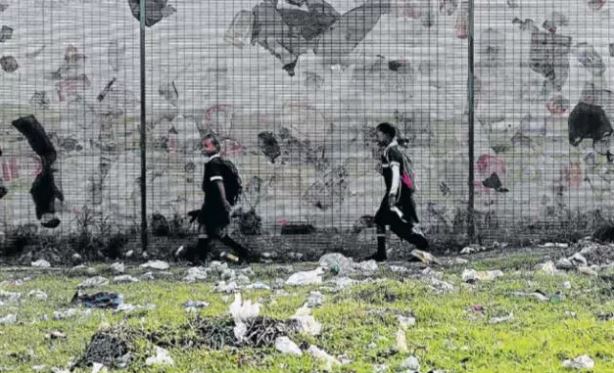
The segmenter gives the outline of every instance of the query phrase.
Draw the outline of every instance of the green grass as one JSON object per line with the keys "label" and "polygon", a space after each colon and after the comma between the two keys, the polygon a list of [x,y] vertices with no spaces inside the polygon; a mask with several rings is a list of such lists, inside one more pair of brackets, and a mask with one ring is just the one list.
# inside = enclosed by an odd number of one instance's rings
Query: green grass
{"label": "green grass", "polygon": [[[461,282],[460,275],[465,265],[444,270],[443,279],[456,287],[452,292],[438,293],[419,276],[401,276],[383,271],[376,277],[385,277],[381,282],[362,284],[334,293],[324,291],[324,304],[312,313],[324,328],[319,337],[302,335],[294,336],[295,342],[314,344],[333,355],[348,357],[352,362],[337,369],[342,372],[373,372],[375,365],[386,364],[391,373],[411,354],[419,358],[423,372],[435,369],[458,372],[563,372],[561,361],[586,354],[596,362],[594,372],[614,372],[614,322],[598,320],[597,313],[614,311],[612,282],[573,274],[549,276],[525,270],[535,264],[523,265],[521,258],[495,260],[467,264],[468,268],[484,269],[503,268],[505,276],[494,281],[470,285]],[[0,317],[10,313],[18,314],[18,324],[0,326],[0,366],[16,372],[31,372],[34,365],[46,365],[46,373],[53,367],[66,367],[69,360],[82,356],[91,337],[102,326],[124,324],[136,330],[153,330],[178,327],[191,317],[181,306],[188,299],[208,301],[211,305],[200,312],[203,317],[224,316],[234,296],[213,292],[214,280],[195,284],[185,284],[180,279],[186,269],[173,267],[173,278],[113,286],[88,291],[109,290],[122,293],[127,303],[142,305],[154,302],[156,309],[131,317],[105,310],[93,310],[90,316],[58,321],[52,319],[53,312],[67,307],[78,283],[87,277],[58,273],[32,272],[33,279],[18,286],[8,284],[0,285],[1,290],[23,293],[20,303],[0,305]],[[147,368],[142,363],[153,350],[153,345],[143,338],[135,340],[135,362],[126,370],[149,372],[321,372],[322,366],[310,356],[295,357],[283,355],[272,348],[264,349],[243,348],[214,351],[203,348],[169,348],[175,363],[173,367]],[[318,290],[319,286],[284,288],[290,295],[277,295],[275,290],[243,291],[243,298],[262,301],[262,315],[280,319],[288,318],[305,302],[311,290]],[[409,353],[395,351],[395,334],[399,328],[397,318],[399,314],[414,315],[418,323],[405,331]],[[565,297],[559,302],[541,302],[532,298],[512,295],[514,291],[532,292],[537,290],[550,294],[560,291]],[[257,266],[255,278],[266,282],[289,276],[271,266]],[[33,289],[44,290],[49,296],[48,301],[37,301],[26,296]],[[67,339],[47,340],[44,334],[59,329],[67,335]],[[513,320],[498,324],[489,323],[490,318],[512,314]],[[3,271],[0,280],[23,277],[28,274]],[[480,304],[484,310],[482,315],[469,309]],[[128,271],[137,276],[144,271],[133,267]],[[97,267],[102,275],[110,276],[102,265]],[[572,284],[571,290],[563,287],[565,280]],[[295,269],[316,266],[303,263]],[[41,319],[45,313],[49,318],[46,322]]]}

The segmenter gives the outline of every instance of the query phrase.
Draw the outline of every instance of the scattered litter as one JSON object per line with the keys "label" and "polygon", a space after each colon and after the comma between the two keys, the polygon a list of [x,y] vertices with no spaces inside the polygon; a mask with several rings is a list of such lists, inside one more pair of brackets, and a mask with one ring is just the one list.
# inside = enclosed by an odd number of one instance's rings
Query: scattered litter
{"label": "scattered litter", "polygon": [[463,265],[468,263],[469,261],[466,259],[458,257],[456,257],[451,260],[451,264],[458,265]]}
{"label": "scattered litter", "polygon": [[71,257],[73,264],[78,264],[82,262],[82,256],[80,254],[76,253],[74,253]]}
{"label": "scattered litter", "polygon": [[540,291],[536,291],[531,293],[521,292],[513,292],[512,294],[516,296],[523,297],[530,297],[542,302],[546,302],[550,299],[547,295]]}
{"label": "scattered litter", "polygon": [[401,328],[405,330],[409,327],[414,326],[416,323],[416,318],[412,316],[408,316],[398,315],[397,318],[400,324]]}
{"label": "scattered litter", "polygon": [[322,256],[319,261],[320,266],[325,270],[337,275],[345,276],[353,274],[363,274],[368,275],[378,270],[378,266],[375,260],[364,261],[359,263],[355,263],[352,258],[348,258],[339,253],[330,253]]}
{"label": "scattered litter", "polygon": [[224,281],[220,281],[215,285],[214,290],[216,292],[224,293],[228,293],[228,294],[237,292],[239,290],[239,286],[234,281],[227,283]]}
{"label": "scattered litter", "polygon": [[97,373],[108,372],[108,369],[102,364],[98,363],[94,363],[92,367],[92,369],[91,373]]}
{"label": "scattered litter", "polygon": [[17,321],[17,316],[14,314],[9,314],[3,317],[0,317],[0,325],[11,325],[16,323]]}
{"label": "scattered litter", "polygon": [[261,305],[257,303],[254,303],[250,300],[242,301],[242,297],[240,293],[236,293],[234,301],[230,306],[229,311],[235,321],[237,320],[244,321],[257,317],[259,314]]}
{"label": "scattered litter", "polygon": [[48,299],[48,295],[44,292],[42,290],[36,289],[35,290],[31,290],[28,294],[28,297],[31,297],[41,301],[45,301]]}
{"label": "scattered litter", "polygon": [[486,251],[486,249],[484,246],[476,245],[469,245],[461,250],[460,254],[465,255],[473,254],[474,253]]}
{"label": "scattered litter", "polygon": [[45,335],[45,338],[48,339],[54,340],[57,339],[65,339],[67,338],[66,334],[58,330],[53,330]]}
{"label": "scattered litter", "polygon": [[237,276],[236,279],[237,284],[242,285],[246,285],[250,283],[250,279],[246,276],[242,274],[241,274]]}
{"label": "scattered litter", "polygon": [[308,271],[297,272],[290,276],[285,283],[287,285],[296,286],[322,284],[322,275],[324,272],[323,268],[319,267],[314,270]]}
{"label": "scattered litter", "polygon": [[261,282],[255,282],[257,283],[250,284],[243,287],[244,289],[253,290],[271,290],[270,286],[267,285]]}
{"label": "scattered litter", "polygon": [[88,308],[110,308],[115,309],[120,306],[123,302],[123,296],[120,294],[108,292],[101,292],[90,295],[83,293],[77,292],[73,297],[71,303],[79,303]]}
{"label": "scattered litter", "polygon": [[121,284],[126,283],[134,283],[139,282],[139,280],[130,275],[121,275],[113,278],[113,283],[117,283]]}
{"label": "scattered litter", "polygon": [[141,274],[141,279],[144,280],[155,280],[155,278],[152,272],[147,272],[142,275]]}
{"label": "scattered litter", "polygon": [[536,270],[544,273],[550,275],[555,275],[553,274],[559,273],[558,272],[555,265],[553,261],[548,261],[546,262],[538,265],[536,269]]}
{"label": "scattered litter", "polygon": [[440,292],[443,293],[452,291],[456,288],[451,284],[445,281],[440,280],[434,277],[427,277],[426,280],[433,288],[436,292]]}
{"label": "scattered litter", "polygon": [[9,292],[1,290],[0,291],[0,304],[2,304],[2,302],[8,302],[12,303],[16,302],[20,300],[22,294],[21,293],[13,292]]}
{"label": "scattered litter", "polygon": [[223,273],[228,267],[227,263],[223,263],[219,261],[211,261],[208,267],[208,270],[212,272],[215,272],[219,274]]}
{"label": "scattered litter", "polygon": [[319,291],[311,291],[306,303],[307,307],[312,308],[320,307],[323,303],[324,297]]}
{"label": "scattered litter", "polygon": [[220,278],[223,280],[227,281],[229,280],[233,280],[236,278],[236,274],[234,270],[226,268],[220,275]]}
{"label": "scattered litter", "polygon": [[421,273],[426,276],[430,276],[437,279],[442,279],[443,277],[443,272],[433,270],[431,267],[426,267]]}
{"label": "scattered litter", "polygon": [[239,272],[239,273],[249,277],[251,277],[255,276],[255,273],[251,267],[245,267],[247,268],[243,268],[237,271]]}
{"label": "scattered litter", "polygon": [[411,356],[406,359],[401,363],[400,368],[412,371],[419,371],[420,369],[420,365],[419,361],[415,356]]}
{"label": "scattered litter", "polygon": [[281,336],[276,338],[275,343],[275,348],[280,352],[284,354],[288,354],[300,356],[302,355],[302,352],[296,343],[291,340],[285,336]]}
{"label": "scattered litter", "polygon": [[396,342],[396,348],[398,352],[405,353],[409,352],[408,349],[406,337],[405,330],[401,328],[401,329],[397,330],[395,338]]}
{"label": "scattered litter", "polygon": [[156,305],[151,303],[144,305],[135,305],[137,306],[130,304],[122,303],[112,312],[115,313],[123,313],[130,314],[139,312],[141,313],[145,313],[149,311],[156,309]]}
{"label": "scattered litter", "polygon": [[509,313],[511,314],[505,316],[499,317],[494,317],[489,320],[489,323],[492,324],[497,324],[506,322],[511,321],[514,319],[513,313]]}
{"label": "scattered litter", "polygon": [[385,364],[378,364],[373,366],[373,372],[376,373],[383,373],[388,372],[388,366]]}
{"label": "scattered litter", "polygon": [[580,253],[575,253],[574,255],[569,258],[569,259],[574,265],[579,266],[584,265],[582,266],[586,266],[589,264],[588,263],[585,257]]}
{"label": "scattered litter", "polygon": [[73,267],[68,271],[73,274],[75,273],[79,273],[86,272],[84,271],[88,268],[87,266],[83,264],[80,264]]}
{"label": "scattered litter", "polygon": [[78,285],[77,287],[80,289],[91,288],[105,286],[109,284],[109,280],[107,278],[100,276],[96,276],[85,280]]}
{"label": "scattered litter", "polygon": [[308,349],[307,352],[316,359],[319,360],[325,364],[325,370],[332,370],[333,366],[337,366],[341,365],[340,361],[326,352],[315,346],[311,345]]}
{"label": "scattered litter", "polygon": [[61,311],[54,311],[53,315],[53,319],[56,320],[63,320],[75,317],[80,315],[81,316],[86,316],[84,317],[91,315],[91,309],[84,310],[82,311],[76,308],[71,308]]}
{"label": "scattered litter", "polygon": [[255,318],[259,315],[261,305],[257,303],[253,303],[249,300],[243,302],[240,292],[239,294],[235,294],[235,301],[229,306],[229,311],[233,318],[235,323],[233,330],[235,338],[240,342],[242,342],[246,336],[248,327],[245,322]]}
{"label": "scattered litter", "polygon": [[476,271],[472,269],[465,269],[462,274],[463,281],[471,283],[479,281],[491,281],[495,279],[504,275],[503,271],[498,270],[486,271]]}
{"label": "scattered litter", "polygon": [[578,267],[577,270],[579,273],[584,274],[590,276],[598,276],[598,273],[590,267],[584,265]]}
{"label": "scattered litter", "polygon": [[560,258],[556,263],[556,268],[560,270],[570,270],[574,268],[574,266],[572,262],[569,259],[565,258]]}
{"label": "scattered litter", "polygon": [[182,279],[186,282],[191,283],[199,281],[203,281],[207,279],[207,272],[205,268],[203,267],[193,267],[189,269],[188,268],[187,275]]}
{"label": "scattered litter", "polygon": [[351,286],[353,286],[360,283],[359,281],[351,279],[347,277],[335,277],[326,282],[332,284],[336,286],[333,288],[320,288],[320,290],[326,290],[332,292],[338,292],[347,288]]}
{"label": "scattered litter", "polygon": [[603,321],[614,321],[614,312],[602,312],[596,315],[596,316],[598,320]]}
{"label": "scattered litter", "polygon": [[47,261],[43,259],[39,259],[39,260],[32,262],[31,265],[32,267],[43,268],[50,268],[51,266],[51,264]]}
{"label": "scattered litter", "polygon": [[362,272],[361,273],[361,274],[366,275],[370,275],[375,272],[379,269],[377,262],[374,260],[370,260],[366,261],[360,262],[356,264],[356,269]]}
{"label": "scattered litter", "polygon": [[563,284],[563,288],[567,289],[571,289],[572,286],[570,281],[565,281]]}
{"label": "scattered litter", "polygon": [[149,268],[159,270],[166,270],[170,268],[170,266],[167,262],[159,260],[151,260],[139,266],[142,268]]}
{"label": "scattered litter", "polygon": [[428,265],[435,264],[436,264],[440,265],[441,263],[437,258],[430,253],[425,251],[415,249],[410,252],[411,256]]}
{"label": "scattered litter", "polygon": [[567,360],[563,361],[562,366],[568,369],[593,369],[595,365],[594,361],[588,356],[587,355],[583,355],[571,360]]}
{"label": "scattered litter", "polygon": [[299,331],[314,336],[320,335],[322,329],[322,325],[311,315],[311,309],[305,305],[298,309],[295,313],[290,319],[297,321]]}
{"label": "scattered litter", "polygon": [[160,365],[169,365],[173,366],[174,362],[170,355],[168,351],[160,347],[154,346],[156,351],[155,356],[148,357],[145,362],[145,365],[149,366]]}
{"label": "scattered litter", "polygon": [[406,267],[395,265],[390,265],[389,268],[392,272],[397,273],[406,273],[411,271]]}
{"label": "scattered litter", "polygon": [[122,263],[116,262],[111,265],[110,268],[112,272],[113,273],[117,275],[122,274],[125,272],[125,265]]}
{"label": "scattered litter", "polygon": [[542,245],[539,245],[545,248],[567,248],[569,245],[566,243],[555,243],[549,242]]}
{"label": "scattered litter", "polygon": [[199,309],[205,308],[209,306],[209,302],[188,300],[188,301],[183,304],[183,306],[187,312],[198,312]]}

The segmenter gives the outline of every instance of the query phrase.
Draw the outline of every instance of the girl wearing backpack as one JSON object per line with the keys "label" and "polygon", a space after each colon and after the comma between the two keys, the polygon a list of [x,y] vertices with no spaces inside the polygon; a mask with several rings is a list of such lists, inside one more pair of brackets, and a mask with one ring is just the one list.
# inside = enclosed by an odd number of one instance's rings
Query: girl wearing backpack
{"label": "girl wearing backpack", "polygon": [[382,171],[386,188],[386,193],[376,214],[374,219],[377,226],[377,240],[378,244],[377,253],[369,258],[379,261],[383,261],[387,259],[385,240],[385,227],[389,226],[396,235],[414,245],[421,250],[428,249],[429,245],[427,239],[417,226],[419,221],[413,196],[416,189],[414,173],[410,161],[400,150],[396,138],[396,130],[394,126],[385,122],[379,124],[376,128],[377,144],[385,148],[381,157]]}
{"label": "girl wearing backpack", "polygon": [[[230,247],[241,260],[256,261],[257,257],[246,248],[234,240],[228,235],[227,228],[230,223],[230,213],[242,190],[241,181],[235,166],[230,161],[222,159],[220,155],[221,146],[217,138],[212,134],[208,134],[202,140],[202,153],[209,158],[205,164],[204,176],[202,185],[202,189],[205,194],[204,202],[201,209],[190,213],[193,219],[197,219],[201,229],[204,228],[204,233],[199,234],[197,252],[190,256],[192,261],[197,262],[196,257],[205,260],[211,256],[232,259],[233,255],[228,255],[224,248],[217,248],[218,243]],[[178,252],[174,254],[177,258],[182,253]]]}

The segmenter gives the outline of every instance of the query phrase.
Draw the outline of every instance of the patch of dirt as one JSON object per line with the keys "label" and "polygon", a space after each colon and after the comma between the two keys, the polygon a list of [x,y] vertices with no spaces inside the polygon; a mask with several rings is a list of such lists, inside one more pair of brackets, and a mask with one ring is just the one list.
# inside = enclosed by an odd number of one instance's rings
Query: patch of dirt
{"label": "patch of dirt", "polygon": [[94,363],[99,363],[109,367],[113,367],[122,368],[126,367],[129,362],[131,353],[135,352],[133,342],[138,335],[137,332],[124,326],[117,326],[112,328],[102,330],[95,333],[92,337],[87,347],[83,357],[74,365],[78,367],[90,366]]}

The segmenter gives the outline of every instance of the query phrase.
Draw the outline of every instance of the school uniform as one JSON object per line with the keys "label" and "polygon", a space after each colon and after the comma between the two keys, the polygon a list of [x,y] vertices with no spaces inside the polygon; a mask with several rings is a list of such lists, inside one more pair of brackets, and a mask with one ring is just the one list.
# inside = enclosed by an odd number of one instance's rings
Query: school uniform
{"label": "school uniform", "polygon": [[[229,211],[227,211],[219,189],[218,182],[224,182],[224,163],[219,154],[215,154],[209,158],[205,164],[202,188],[205,195],[205,199],[199,214],[198,219],[201,230],[205,230],[199,236],[196,256],[206,260],[209,255],[218,255],[225,250],[223,246],[227,246],[241,258],[251,260],[256,260],[256,257],[246,248],[234,240],[228,235],[227,228],[231,221]],[[217,247],[220,242],[223,247]]]}
{"label": "school uniform", "polygon": [[[402,177],[406,172],[402,154],[397,142],[395,140],[386,147],[381,157],[382,171],[386,188],[386,192],[374,219],[379,228],[377,232],[381,234],[384,226],[389,226],[392,231],[401,238],[413,244],[420,249],[425,249],[429,247],[428,242],[422,233],[417,230],[417,225],[419,221],[415,202],[413,198],[414,188],[412,184],[413,180]],[[390,194],[390,190],[393,185],[393,166],[399,166],[400,179],[393,197]],[[383,243],[378,240],[378,253],[385,256],[385,245],[382,249]],[[396,198],[392,207],[390,207],[389,198]]]}

